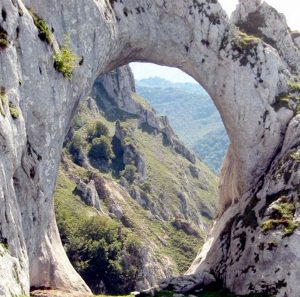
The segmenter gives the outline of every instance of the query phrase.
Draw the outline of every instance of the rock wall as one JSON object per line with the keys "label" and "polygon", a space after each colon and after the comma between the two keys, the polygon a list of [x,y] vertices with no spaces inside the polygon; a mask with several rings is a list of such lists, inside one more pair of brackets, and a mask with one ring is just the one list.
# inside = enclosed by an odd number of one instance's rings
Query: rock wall
{"label": "rock wall", "polygon": [[[89,0],[66,1],[62,0],[1,0],[1,24],[0,71],[1,103],[2,107],[0,126],[0,201],[1,205],[0,228],[1,233],[0,280],[0,295],[5,296],[28,294],[30,285],[89,291],[81,279],[70,266],[60,242],[53,214],[52,197],[63,141],[79,101],[87,95],[94,80],[101,74],[132,61],[146,61],[179,68],[192,76],[208,91],[220,112],[231,141],[231,167],[238,171],[233,176],[238,177],[230,187],[239,191],[240,202],[227,210],[217,223],[213,233],[215,237],[203,265],[224,280],[225,284],[239,293],[262,289],[258,279],[248,286],[244,278],[254,272],[251,268],[243,275],[244,263],[239,262],[228,270],[214,260],[234,261],[234,241],[227,240],[226,255],[221,254],[220,243],[224,237],[222,231],[232,221],[230,214],[242,214],[245,206],[253,208],[248,192],[257,193],[252,189],[262,181],[260,200],[262,204],[272,181],[268,177],[278,158],[283,141],[288,144],[280,154],[288,153],[292,140],[285,132],[294,112],[275,108],[280,94],[288,91],[292,73],[297,74],[297,66],[290,64],[294,57],[291,50],[286,56],[277,45],[273,47],[258,39],[248,38],[237,30],[216,0],[154,0],[125,0],[121,1]],[[70,48],[81,58],[71,80],[55,70],[53,56],[62,44],[66,33],[70,40]],[[288,292],[288,296],[299,296],[300,290],[294,283],[299,263],[299,253],[293,248],[299,240],[297,232],[283,240],[289,240],[289,258],[293,260],[293,273],[280,283],[279,288]],[[28,8],[45,21],[51,32],[51,40],[49,44],[41,39]],[[282,265],[283,247],[272,256],[272,265]],[[236,193],[220,191],[221,201],[229,201],[236,197]],[[228,238],[233,238],[237,225],[237,221],[224,231]],[[254,243],[240,259],[249,263],[248,253],[255,253]],[[297,118],[290,123],[289,130],[296,137]],[[256,275],[266,273],[262,265],[255,264]],[[264,278],[268,285],[278,280],[272,276]],[[230,276],[231,269],[235,269],[237,276]],[[192,270],[200,269],[196,260]],[[245,235],[247,240],[251,240],[251,231]],[[252,1],[241,1],[244,6]],[[291,33],[282,28],[288,37]],[[296,187],[295,183],[291,181],[291,187]],[[288,185],[281,182],[283,189]]]}

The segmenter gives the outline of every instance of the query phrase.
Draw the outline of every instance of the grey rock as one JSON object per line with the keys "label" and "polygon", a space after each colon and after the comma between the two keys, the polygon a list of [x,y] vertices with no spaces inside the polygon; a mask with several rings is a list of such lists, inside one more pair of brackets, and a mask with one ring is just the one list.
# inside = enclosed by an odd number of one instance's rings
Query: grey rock
{"label": "grey rock", "polygon": [[216,282],[216,280],[212,274],[205,272],[197,272],[199,273],[170,278],[162,281],[159,285],[160,289],[174,291],[178,293],[185,294],[192,292],[195,288],[199,289],[204,288],[209,286]]}
{"label": "grey rock", "polygon": [[100,200],[97,192],[95,187],[95,183],[92,179],[89,183],[90,184],[86,184],[82,181],[80,179],[76,186],[75,193],[79,195],[81,199],[86,205],[94,207],[98,210],[100,211],[101,209],[100,204]]}
{"label": "grey rock", "polygon": [[[288,81],[299,74],[299,49],[293,40],[283,18],[266,4],[250,0],[240,1],[241,7],[237,20],[257,9],[267,18],[262,30],[264,36],[275,43],[268,45],[260,40],[245,49],[239,48],[236,28],[216,1],[169,1],[155,0],[91,1],[29,0],[19,1],[2,0],[1,4],[9,17],[0,24],[6,30],[9,42],[7,48],[1,48],[0,86],[4,86],[6,99],[20,111],[18,118],[11,117],[8,104],[3,107],[5,117],[0,114],[0,225],[1,233],[8,243],[8,248],[0,259],[0,291],[2,296],[29,294],[29,286],[58,288],[72,291],[91,292],[71,265],[61,244],[54,216],[53,203],[53,192],[64,140],[79,102],[89,94],[92,84],[98,76],[132,61],[147,61],[177,67],[194,77],[208,91],[220,112],[231,141],[231,148],[226,157],[221,175],[222,184],[220,188],[220,215],[210,238],[192,266],[190,271],[214,270],[229,288],[240,294],[248,294],[251,288],[257,292],[267,285],[276,289],[276,296],[300,296],[299,276],[300,264],[299,244],[300,240],[297,230],[291,235],[281,240],[275,254],[267,250],[261,257],[261,261],[255,262],[255,255],[261,240],[277,240],[281,231],[271,232],[266,236],[260,233],[258,226],[252,229],[255,242],[251,242],[251,231],[244,226],[247,241],[243,252],[239,246],[240,238],[246,237],[232,223],[245,213],[253,213],[246,208],[256,193],[259,197],[256,207],[248,206],[258,215],[270,195],[274,195],[278,189],[291,191],[289,199],[295,199],[296,162],[291,160],[294,172],[285,171],[286,182],[281,174],[279,159],[288,156],[298,148],[287,147],[278,155],[290,121],[293,115],[279,116],[273,106],[279,94],[288,90]],[[70,38],[70,48],[84,59],[70,80],[54,69],[53,55],[63,43],[66,33]],[[33,9],[53,30],[52,45],[42,42],[27,7]],[[142,5],[141,12],[125,16],[124,9],[135,11]],[[238,261],[234,261],[236,253],[242,253]],[[246,273],[241,272],[251,265]],[[259,183],[261,190],[255,189]],[[262,175],[267,178],[262,182]],[[279,266],[280,273],[275,273]]]}

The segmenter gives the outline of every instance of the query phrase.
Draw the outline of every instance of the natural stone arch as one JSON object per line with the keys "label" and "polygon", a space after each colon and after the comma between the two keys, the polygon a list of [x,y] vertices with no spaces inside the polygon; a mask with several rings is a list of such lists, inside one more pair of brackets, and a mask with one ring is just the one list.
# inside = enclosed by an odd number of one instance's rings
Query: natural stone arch
{"label": "natural stone arch", "polygon": [[[64,137],[79,101],[86,96],[95,78],[100,74],[132,61],[146,61],[179,68],[195,78],[208,92],[219,110],[232,143],[223,170],[220,192],[221,212],[236,199],[252,187],[266,170],[283,139],[282,133],[292,115],[281,117],[274,109],[275,97],[287,86],[288,67],[273,48],[256,39],[247,43],[232,25],[216,0],[155,0],[79,0],[75,1],[55,0],[44,1],[36,0],[13,1],[3,0],[1,7],[7,11],[7,17],[2,26],[7,31],[10,44],[0,53],[1,71],[0,85],[5,87],[7,98],[20,109],[20,118],[15,120],[7,116],[0,122],[1,149],[0,164],[1,237],[8,241],[9,248],[0,259],[0,290],[6,296],[28,292],[29,285],[73,289],[87,291],[88,289],[69,263],[60,241],[54,217],[52,196]],[[70,36],[72,49],[83,58],[83,63],[75,72],[71,81],[65,78],[53,68],[53,50],[62,44],[65,33]],[[29,7],[45,20],[53,32],[53,46],[47,45],[38,38],[37,30],[28,11]]]}

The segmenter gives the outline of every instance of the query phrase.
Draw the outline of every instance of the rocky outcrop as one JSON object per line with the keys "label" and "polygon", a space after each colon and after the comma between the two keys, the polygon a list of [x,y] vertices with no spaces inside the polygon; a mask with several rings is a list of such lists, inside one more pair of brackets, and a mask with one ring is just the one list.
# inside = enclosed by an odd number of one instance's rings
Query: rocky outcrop
{"label": "rocky outcrop", "polygon": [[165,290],[174,291],[178,293],[188,294],[189,293],[199,293],[204,288],[209,286],[215,283],[216,281],[214,277],[210,274],[206,272],[202,272],[194,274],[193,274],[167,279],[161,282],[159,286],[161,290],[162,289]]}
{"label": "rocky outcrop", "polygon": [[[113,71],[98,78],[93,87],[93,96],[103,97],[114,105],[118,106],[118,108],[124,111],[137,116],[139,120],[139,126],[146,125],[164,134],[169,146],[176,152],[180,154],[193,163],[197,162],[194,154],[181,142],[172,129],[166,116],[158,116],[153,108],[147,103],[142,101],[143,99],[133,93],[136,93],[133,74],[128,66],[123,67],[120,67]],[[140,98],[138,102],[135,98]],[[106,108],[110,108],[107,105]]]}
{"label": "rocky outcrop", "polygon": [[95,186],[95,182],[92,180],[87,184],[80,180],[79,181],[75,190],[77,194],[81,197],[82,200],[86,205],[94,207],[99,211],[101,210],[100,204],[100,200],[96,189]]}
{"label": "rocky outcrop", "polygon": [[292,33],[289,28],[286,21],[285,16],[277,11],[266,2],[246,0],[242,0],[235,11],[232,16],[232,21],[243,31],[249,34],[262,38],[267,43],[275,48],[289,68],[292,73],[299,75],[300,67],[300,58],[299,47],[297,44],[297,36],[296,32]]}
{"label": "rocky outcrop", "polygon": [[123,161],[125,165],[134,164],[136,168],[138,173],[138,177],[139,181],[143,182],[145,180],[147,172],[146,167],[145,161],[143,155],[132,143],[128,142],[128,140],[132,132],[122,128],[119,121],[117,121],[116,124],[115,136],[119,139],[122,146],[124,150],[123,159]]}
{"label": "rocky outcrop", "polygon": [[[216,224],[204,251],[193,264],[191,271],[206,269],[211,271],[236,293],[260,292],[270,287],[279,296],[299,296],[300,288],[296,284],[299,268],[298,231],[285,237],[281,224],[264,234],[260,228],[266,208],[283,195],[294,205],[292,223],[297,221],[297,143],[299,139],[297,132],[298,118],[291,121],[293,114],[275,105],[291,86],[297,89],[297,81],[290,74],[298,75],[299,69],[297,48],[284,48],[290,34],[281,22],[266,25],[265,33],[269,27],[267,42],[241,34],[229,20],[217,1],[196,0],[140,1],[133,0],[113,1],[76,1],[2,0],[1,5],[1,74],[0,169],[1,232],[0,291],[3,296],[28,294],[30,285],[90,291],[68,262],[61,244],[53,215],[53,192],[63,141],[79,101],[87,95],[94,80],[101,74],[132,61],[147,61],[179,68],[194,77],[209,93],[220,112],[231,141],[231,166],[226,167],[236,170],[233,189],[239,189],[239,202],[225,211]],[[54,69],[53,55],[63,43],[66,33],[70,39],[69,47],[79,56],[78,65],[71,79]],[[48,24],[52,33],[50,44],[42,40],[28,7]],[[221,201],[229,201],[237,197],[234,192],[220,192]],[[276,249],[259,249],[262,244],[266,245],[270,240],[276,241]],[[283,49],[275,42],[268,46],[269,40],[276,40],[284,35]],[[240,1],[244,6],[249,4],[250,10],[255,9],[250,1]],[[279,110],[283,111],[288,116],[281,116]],[[260,252],[257,260],[257,248]]]}

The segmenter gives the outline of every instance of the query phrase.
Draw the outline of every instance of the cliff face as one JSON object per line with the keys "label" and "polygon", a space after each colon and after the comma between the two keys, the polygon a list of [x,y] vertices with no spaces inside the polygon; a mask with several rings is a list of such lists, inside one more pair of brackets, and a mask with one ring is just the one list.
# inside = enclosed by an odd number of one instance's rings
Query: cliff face
{"label": "cliff face", "polygon": [[[298,153],[298,116],[294,116],[298,109],[299,87],[297,66],[291,64],[290,51],[286,56],[278,45],[268,45],[261,40],[239,32],[227,18],[217,1],[128,1],[67,1],[54,0],[43,2],[36,0],[17,1],[2,0],[1,5],[1,72],[0,173],[1,228],[0,291],[3,296],[27,293],[30,285],[73,289],[88,291],[88,289],[71,267],[60,242],[54,217],[52,196],[64,139],[79,101],[87,95],[95,79],[101,74],[132,61],[147,61],[180,68],[195,78],[209,93],[220,112],[231,141],[230,164],[223,172],[223,185],[220,189],[220,214],[235,200],[240,201],[224,213],[215,226],[208,254],[201,256],[202,266],[195,261],[192,271],[204,268],[212,271],[223,280],[225,284],[238,293],[263,290],[263,285],[257,278],[265,280],[268,286],[276,287],[278,296],[299,296],[299,288],[294,281],[299,270],[299,251],[294,248],[299,239],[297,229],[289,236],[282,237],[281,226],[286,227],[287,223],[271,222],[273,229],[265,227],[266,235],[262,232],[259,208],[264,205],[262,217],[271,215],[270,220],[286,220],[286,213],[273,217],[271,204],[279,193],[287,197],[286,203],[291,203],[296,207],[288,206],[288,222],[297,223],[297,198],[294,194],[298,185],[297,157]],[[249,253],[255,255],[255,244],[251,244],[252,232],[256,241],[265,236],[279,236],[278,248],[260,254],[261,263],[271,258],[273,270],[266,271],[265,265],[257,265],[256,256],[250,261]],[[54,52],[68,54],[69,47],[79,57],[78,66],[70,80],[65,62],[58,62],[62,55],[56,56],[55,69],[53,57]],[[43,32],[39,33],[28,7],[49,26],[50,40]],[[276,274],[277,268],[286,263],[286,259],[294,259],[292,272],[283,279],[281,274]],[[296,58],[299,42],[295,35],[284,29],[284,23],[273,22],[279,28],[283,28],[286,36],[292,36],[291,43]],[[249,213],[254,214],[258,224],[244,225],[243,229],[238,229]],[[67,33],[70,41],[62,51],[57,51]],[[245,264],[254,262],[255,271],[250,267],[244,274]],[[236,246],[245,255],[235,259]],[[252,276],[253,272],[258,277],[249,285],[247,277]],[[252,7],[252,1],[241,1],[242,5]],[[241,236],[235,237],[237,230],[244,230]],[[253,9],[260,8],[260,2],[256,1]],[[233,191],[227,191],[229,182]],[[243,249],[245,241],[246,237],[247,249]]]}

